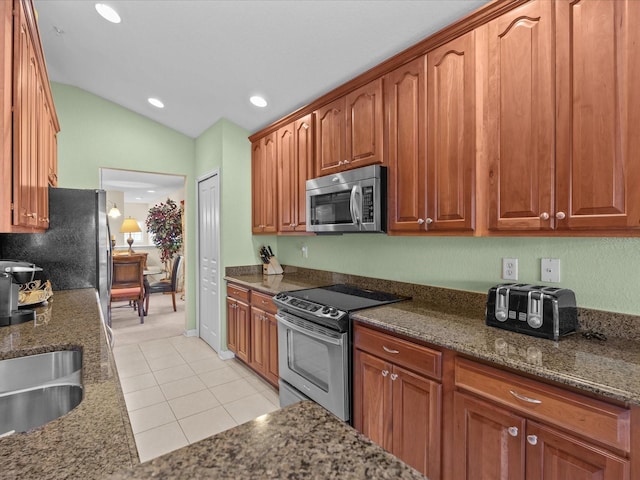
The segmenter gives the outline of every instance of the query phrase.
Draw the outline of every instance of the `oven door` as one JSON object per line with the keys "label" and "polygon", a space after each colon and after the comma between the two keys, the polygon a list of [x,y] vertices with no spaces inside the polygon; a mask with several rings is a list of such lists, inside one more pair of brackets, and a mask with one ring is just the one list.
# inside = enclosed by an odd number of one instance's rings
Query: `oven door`
{"label": "oven door", "polygon": [[349,421],[349,375],[348,334],[337,332],[285,312],[280,311],[275,315],[278,322],[279,360],[279,374],[281,379],[343,420]]}

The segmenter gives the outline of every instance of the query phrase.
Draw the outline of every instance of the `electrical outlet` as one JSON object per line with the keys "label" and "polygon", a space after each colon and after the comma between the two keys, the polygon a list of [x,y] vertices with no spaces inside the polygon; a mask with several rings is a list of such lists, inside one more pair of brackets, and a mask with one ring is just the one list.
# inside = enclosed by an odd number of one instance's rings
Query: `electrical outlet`
{"label": "electrical outlet", "polygon": [[308,259],[308,247],[307,245],[303,245],[301,248],[302,257],[306,259],[307,257]]}
{"label": "electrical outlet", "polygon": [[556,283],[560,282],[560,259],[544,258],[541,261],[541,282],[547,282]]}
{"label": "electrical outlet", "polygon": [[502,258],[502,279],[507,280],[518,280],[518,258]]}

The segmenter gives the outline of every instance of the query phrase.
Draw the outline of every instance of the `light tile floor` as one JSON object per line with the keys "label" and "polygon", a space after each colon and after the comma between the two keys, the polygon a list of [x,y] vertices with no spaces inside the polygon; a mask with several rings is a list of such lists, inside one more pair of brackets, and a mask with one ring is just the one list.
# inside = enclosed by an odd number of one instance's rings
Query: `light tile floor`
{"label": "light tile floor", "polygon": [[279,402],[277,391],[238,360],[221,360],[205,342],[196,337],[176,336],[114,347],[113,351],[141,463],[149,460],[278,409]]}

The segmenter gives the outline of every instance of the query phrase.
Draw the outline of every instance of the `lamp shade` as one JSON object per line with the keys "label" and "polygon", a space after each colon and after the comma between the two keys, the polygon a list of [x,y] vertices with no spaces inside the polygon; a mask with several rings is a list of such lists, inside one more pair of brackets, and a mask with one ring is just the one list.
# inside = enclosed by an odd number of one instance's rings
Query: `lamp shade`
{"label": "lamp shade", "polygon": [[120,229],[120,233],[125,233],[142,232],[138,223],[134,218],[130,217],[127,217],[123,222]]}
{"label": "lamp shade", "polygon": [[116,218],[121,216],[121,212],[120,211],[115,203],[113,203],[113,207],[110,210],[108,214],[108,216],[112,218]]}

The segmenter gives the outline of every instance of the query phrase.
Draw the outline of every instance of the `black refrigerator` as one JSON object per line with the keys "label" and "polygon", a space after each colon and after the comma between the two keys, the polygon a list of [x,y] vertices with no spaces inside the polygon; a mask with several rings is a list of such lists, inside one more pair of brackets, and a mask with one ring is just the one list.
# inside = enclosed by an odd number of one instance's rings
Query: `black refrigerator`
{"label": "black refrigerator", "polygon": [[108,307],[111,281],[111,242],[106,210],[106,192],[102,190],[49,188],[49,229],[43,233],[23,234],[0,234],[0,258],[28,261],[42,268],[42,277],[51,281],[55,298],[55,291],[85,288],[95,288],[99,292],[101,308],[105,322],[110,326]]}

